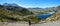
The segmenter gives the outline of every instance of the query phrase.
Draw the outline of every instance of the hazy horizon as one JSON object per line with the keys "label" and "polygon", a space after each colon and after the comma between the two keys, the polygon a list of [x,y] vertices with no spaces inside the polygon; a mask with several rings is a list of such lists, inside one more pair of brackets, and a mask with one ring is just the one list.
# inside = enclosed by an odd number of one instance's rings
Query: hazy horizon
{"label": "hazy horizon", "polygon": [[60,5],[60,0],[0,0],[0,4],[9,3],[15,3],[19,5],[20,6],[28,8],[29,7],[38,7],[42,8],[51,7],[55,7]]}

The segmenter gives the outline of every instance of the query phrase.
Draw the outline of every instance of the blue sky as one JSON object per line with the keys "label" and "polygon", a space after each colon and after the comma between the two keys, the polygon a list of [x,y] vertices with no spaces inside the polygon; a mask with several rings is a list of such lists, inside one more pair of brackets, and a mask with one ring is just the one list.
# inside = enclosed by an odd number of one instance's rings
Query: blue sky
{"label": "blue sky", "polygon": [[0,0],[0,4],[7,3],[15,3],[23,7],[38,7],[42,8],[49,7],[55,7],[59,5],[60,5],[60,0]]}

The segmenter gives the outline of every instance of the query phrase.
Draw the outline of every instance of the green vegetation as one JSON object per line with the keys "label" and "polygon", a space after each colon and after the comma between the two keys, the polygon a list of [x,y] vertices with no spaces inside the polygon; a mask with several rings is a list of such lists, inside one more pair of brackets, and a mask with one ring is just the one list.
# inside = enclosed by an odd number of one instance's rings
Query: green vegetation
{"label": "green vegetation", "polygon": [[24,20],[19,18],[24,18],[19,16],[23,16],[32,15],[33,13],[26,9],[26,8],[13,6],[8,6],[0,5],[0,22],[14,22],[18,21],[22,21]]}
{"label": "green vegetation", "polygon": [[39,12],[39,14],[49,14],[51,12],[49,11],[42,11],[44,12]]}
{"label": "green vegetation", "polygon": [[53,22],[54,21],[60,20],[60,11],[57,12],[52,16],[47,19],[47,21]]}
{"label": "green vegetation", "polygon": [[39,23],[41,19],[36,16],[34,17],[35,16],[31,16],[27,18],[32,22]]}
{"label": "green vegetation", "polygon": [[30,15],[34,15],[32,14],[34,13],[25,8],[12,6],[8,6],[0,5],[0,22],[14,22],[23,21],[28,22],[29,19],[31,22],[37,23],[41,20],[36,16],[29,16],[24,18],[24,16]]}
{"label": "green vegetation", "polygon": [[6,6],[0,5],[0,10],[5,10],[15,13],[22,15],[29,15],[34,13],[31,12],[25,8],[20,7],[10,6]]}
{"label": "green vegetation", "polygon": [[[34,23],[38,23],[42,21],[43,20],[37,17],[37,15],[38,15],[45,14],[49,14],[50,13],[52,9],[54,10],[54,8],[53,8],[47,10],[43,10],[39,11],[41,10],[35,11],[29,11],[28,9],[21,7],[12,6],[8,6],[0,5],[0,22],[14,22],[23,21],[28,22],[29,20]],[[56,14],[49,18],[48,21],[56,21],[54,20],[59,19],[60,16],[56,18],[56,15],[60,13],[60,12]],[[59,10],[60,9],[60,5],[58,8],[57,6],[57,10]],[[34,14],[38,14],[36,15]],[[44,19],[43,21],[45,21]],[[30,16],[29,17],[29,15],[30,15]],[[33,16],[32,17],[32,15],[33,15]]]}
{"label": "green vegetation", "polygon": [[23,18],[24,21],[29,22],[29,19],[31,23],[38,23],[42,20],[36,16],[30,16],[27,18]]}

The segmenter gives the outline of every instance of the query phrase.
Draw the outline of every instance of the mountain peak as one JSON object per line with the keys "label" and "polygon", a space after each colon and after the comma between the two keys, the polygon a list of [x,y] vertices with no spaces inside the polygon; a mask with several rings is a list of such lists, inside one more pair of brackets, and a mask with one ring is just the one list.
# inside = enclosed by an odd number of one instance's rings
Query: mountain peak
{"label": "mountain peak", "polygon": [[20,6],[14,3],[5,3],[2,5],[7,6]]}

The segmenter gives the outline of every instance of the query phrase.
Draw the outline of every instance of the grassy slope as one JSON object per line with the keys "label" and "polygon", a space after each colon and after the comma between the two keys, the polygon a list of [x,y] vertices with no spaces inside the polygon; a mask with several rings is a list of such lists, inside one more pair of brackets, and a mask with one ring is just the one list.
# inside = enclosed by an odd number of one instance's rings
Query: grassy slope
{"label": "grassy slope", "polygon": [[46,19],[49,21],[53,21],[52,22],[60,19],[60,11],[57,12],[57,13],[52,16]]}

